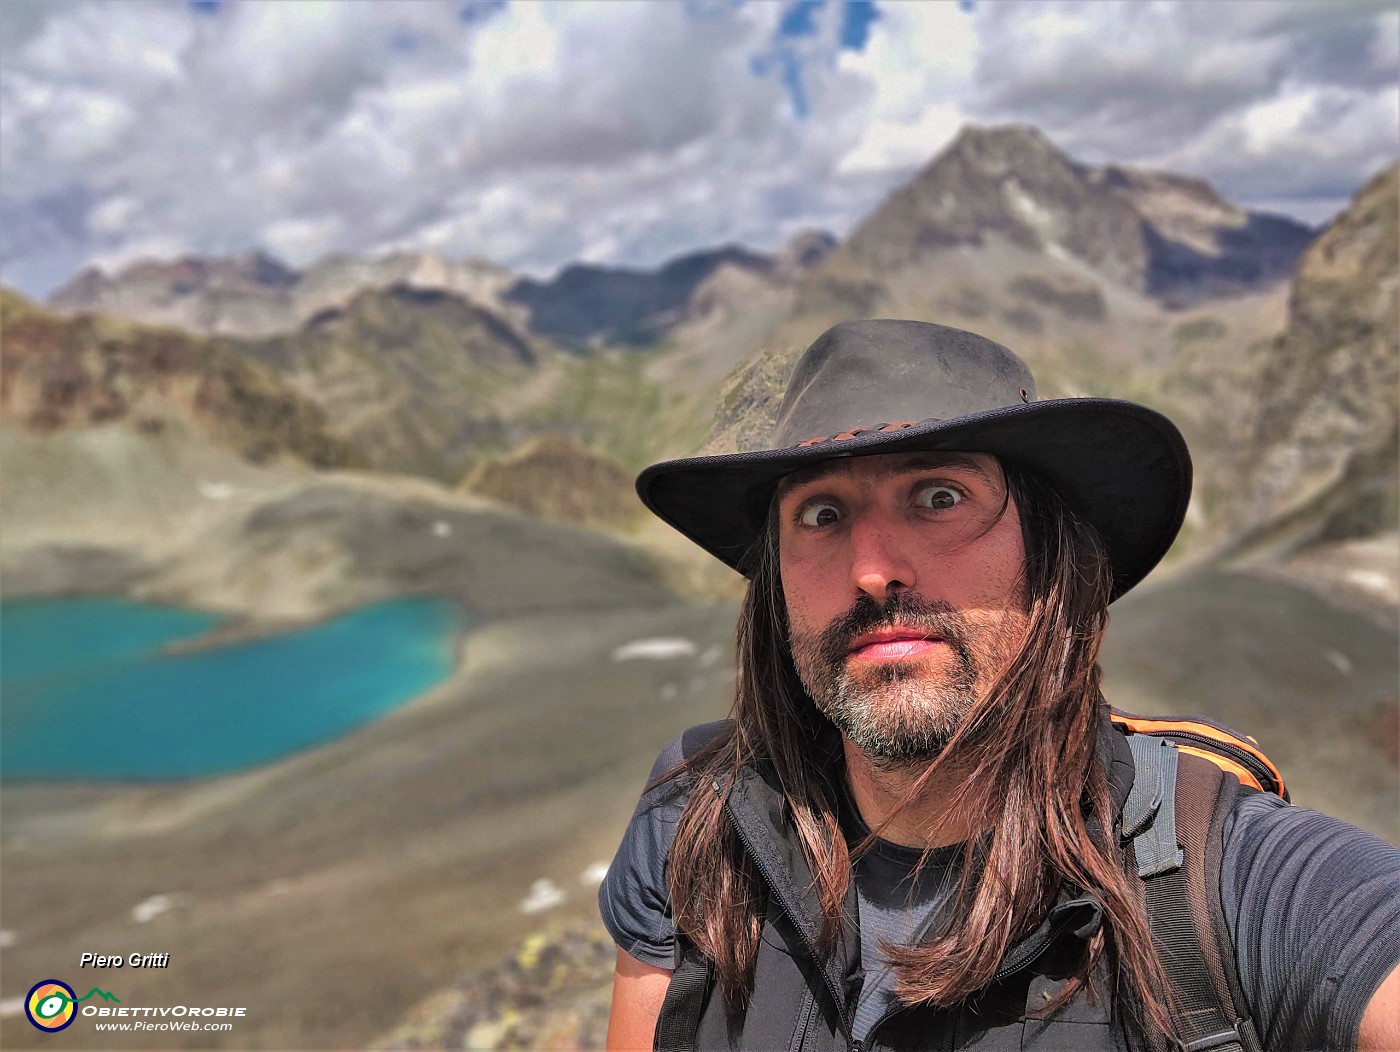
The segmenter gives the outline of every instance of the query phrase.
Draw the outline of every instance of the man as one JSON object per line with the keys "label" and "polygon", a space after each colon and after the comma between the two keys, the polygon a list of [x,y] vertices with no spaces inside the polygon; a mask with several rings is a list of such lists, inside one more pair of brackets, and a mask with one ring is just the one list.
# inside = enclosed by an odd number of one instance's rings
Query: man
{"label": "man", "polygon": [[[1030,371],[1005,348],[967,332],[915,322],[872,321],[836,325],[807,350],[791,378],[768,450],[656,464],[640,476],[637,489],[651,510],[751,580],[738,628],[738,682],[732,720],[688,731],[665,747],[599,896],[604,918],[619,947],[608,1047],[800,1049],[1400,1048],[1400,852],[1353,827],[1217,779],[1223,826],[1215,902],[1230,940],[1239,1016],[1202,1029],[1176,963],[1169,978],[1144,898],[1141,853],[1123,821],[1136,777],[1140,795],[1149,773],[1107,718],[1096,660],[1110,602],[1141,581],[1172,544],[1190,496],[1190,459],[1175,427],[1145,406],[1097,398],[1037,402]],[[1176,852],[1199,824],[1184,807],[1178,829],[1164,824],[1176,805],[1159,790],[1146,816]],[[1166,868],[1201,866],[1202,850],[1167,859]]]}

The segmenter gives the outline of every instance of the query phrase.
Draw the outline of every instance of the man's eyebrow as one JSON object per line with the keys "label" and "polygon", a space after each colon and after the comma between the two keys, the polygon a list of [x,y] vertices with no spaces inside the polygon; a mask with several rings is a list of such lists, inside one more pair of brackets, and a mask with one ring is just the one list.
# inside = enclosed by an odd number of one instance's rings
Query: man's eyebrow
{"label": "man's eyebrow", "polygon": [[[902,457],[896,461],[885,461],[883,475],[889,475],[950,468],[957,468],[969,471],[989,484],[998,486],[1002,484],[1002,479],[990,473],[974,455],[957,452],[932,451]],[[780,498],[794,488],[809,484],[841,471],[856,457],[836,457],[792,473],[781,479],[775,495]]]}

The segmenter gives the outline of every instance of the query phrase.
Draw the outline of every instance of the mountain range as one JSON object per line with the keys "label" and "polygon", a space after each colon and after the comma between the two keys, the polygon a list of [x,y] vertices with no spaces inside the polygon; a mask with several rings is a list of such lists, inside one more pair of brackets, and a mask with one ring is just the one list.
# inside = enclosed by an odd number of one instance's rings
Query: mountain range
{"label": "mountain range", "polygon": [[[653,270],[571,265],[548,281],[516,276],[482,260],[456,261],[402,252],[371,259],[329,258],[299,273],[263,255],[138,263],[110,275],[87,269],[51,298],[49,306],[66,314],[97,312],[203,332],[276,372],[291,390],[319,405],[374,467],[457,481],[483,460],[506,455],[534,435],[560,429],[631,468],[660,455],[680,455],[722,405],[707,448],[744,447],[766,431],[766,414],[798,350],[831,322],[856,315],[926,317],[972,328],[1010,345],[1034,364],[1044,394],[1124,393],[1172,411],[1211,454],[1221,418],[1238,421],[1238,408],[1173,399],[1170,389],[1199,364],[1207,382],[1239,368],[1237,349],[1274,336],[1284,321],[1284,284],[1314,232],[1294,221],[1240,209],[1203,182],[1174,174],[1074,162],[1032,127],[968,128],[843,239],[806,231],[774,255],[731,246],[690,253]],[[1219,516],[1215,533],[1243,526]]]}
{"label": "mountain range", "polygon": [[[655,345],[697,312],[697,292],[721,267],[749,273],[781,285],[800,278],[835,248],[828,293],[854,307],[873,290],[850,276],[861,270],[874,287],[951,249],[975,249],[997,242],[1085,266],[1117,285],[1174,306],[1256,290],[1286,278],[1314,231],[1287,218],[1242,210],[1202,181],[1176,174],[1075,163],[1032,127],[967,128],[933,161],[841,242],[819,232],[805,232],[774,255],[731,246],[689,253],[652,270],[572,264],[547,281],[513,275],[483,260],[455,261],[405,251],[368,259],[333,256],[300,273],[262,254],[213,260],[186,258],[167,263],[143,261],[111,274],[86,268],[50,298],[50,306],[63,311],[98,311],[220,335],[264,336],[293,329],[327,308],[342,308],[360,291],[398,286],[450,292],[502,317],[502,323],[570,348]],[[1075,310],[1074,297],[1060,305]]]}

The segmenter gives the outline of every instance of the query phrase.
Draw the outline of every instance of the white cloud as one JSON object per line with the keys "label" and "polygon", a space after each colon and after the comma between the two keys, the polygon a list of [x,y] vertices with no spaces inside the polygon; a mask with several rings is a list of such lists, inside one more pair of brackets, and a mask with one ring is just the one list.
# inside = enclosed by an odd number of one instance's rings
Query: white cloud
{"label": "white cloud", "polygon": [[840,170],[845,173],[904,171],[922,164],[967,121],[962,102],[970,90],[980,45],[972,17],[951,0],[922,3],[889,5],[882,13],[882,24],[861,53],[845,52],[840,57],[840,69],[850,77],[863,80],[872,86],[870,112],[859,142],[842,158]]}
{"label": "white cloud", "polygon": [[979,63],[969,109],[981,120],[1028,120],[1072,154],[1089,161],[1111,161],[1178,170],[1206,178],[1245,204],[1273,203],[1315,219],[1318,200],[1336,206],[1380,166],[1400,153],[1400,126],[1396,120],[1400,17],[1388,3],[1299,0],[1278,3],[1189,0],[1135,4],[1006,1],[978,6]]}
{"label": "white cloud", "polygon": [[304,261],[311,260],[333,253],[344,240],[346,223],[344,217],[336,215],[291,218],[273,222],[263,230],[261,241],[263,246],[274,255],[282,259]]}
{"label": "white cloud", "polygon": [[60,79],[110,85],[120,83],[123,91],[136,94],[182,79],[183,54],[194,36],[194,26],[186,15],[170,6],[147,3],[124,5],[91,2],[50,20],[23,46],[22,59],[25,67],[37,73],[46,73]]}
{"label": "white cloud", "polygon": [[229,0],[212,16],[175,2],[93,0],[87,3],[0,5],[0,210],[4,279],[44,292],[85,261],[130,259],[138,251],[222,253],[264,247],[301,266],[323,252],[418,247],[544,272],[576,258],[651,265],[679,252],[726,240],[766,247],[808,225],[843,231],[938,150],[964,120],[1034,122],[1077,157],[1174,167],[1215,180],[1239,199],[1293,202],[1300,211],[1348,192],[1397,149],[1395,87],[1400,16],[1386,5],[1319,2],[979,3],[972,14],[950,1],[881,4],[863,52],[841,51],[839,3],[812,10],[811,33],[780,37],[783,3],[512,3],[487,17],[464,22],[455,3],[421,0],[368,3]]}

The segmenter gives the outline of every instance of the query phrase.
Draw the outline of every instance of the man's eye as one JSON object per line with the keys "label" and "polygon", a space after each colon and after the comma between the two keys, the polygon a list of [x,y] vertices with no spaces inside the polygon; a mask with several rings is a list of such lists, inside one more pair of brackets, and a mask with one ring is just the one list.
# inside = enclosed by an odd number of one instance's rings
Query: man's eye
{"label": "man's eye", "polygon": [[833,524],[841,518],[841,511],[835,506],[828,503],[816,503],[803,508],[799,514],[799,522],[805,527],[823,527]]}
{"label": "man's eye", "polygon": [[916,494],[915,503],[920,506],[937,510],[945,510],[950,509],[960,502],[963,498],[962,492],[950,486],[943,484],[933,484],[921,488]]}

